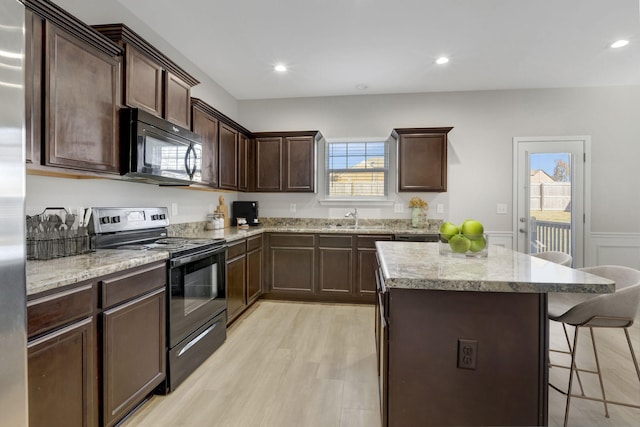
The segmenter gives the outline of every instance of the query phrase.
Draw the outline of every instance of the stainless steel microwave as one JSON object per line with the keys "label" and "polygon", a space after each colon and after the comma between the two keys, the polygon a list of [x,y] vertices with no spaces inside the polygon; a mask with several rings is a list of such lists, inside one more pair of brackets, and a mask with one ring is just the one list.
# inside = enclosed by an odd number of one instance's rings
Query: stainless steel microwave
{"label": "stainless steel microwave", "polygon": [[202,183],[202,140],[201,136],[137,108],[123,108],[120,113],[121,117],[121,173],[125,178],[162,185],[186,186],[196,183]]}

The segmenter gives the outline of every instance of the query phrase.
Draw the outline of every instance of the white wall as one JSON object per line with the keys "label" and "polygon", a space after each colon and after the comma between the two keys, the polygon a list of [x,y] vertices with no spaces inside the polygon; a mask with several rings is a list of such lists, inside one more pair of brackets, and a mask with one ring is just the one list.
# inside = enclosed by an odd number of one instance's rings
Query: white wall
{"label": "white wall", "polygon": [[[171,224],[205,221],[207,213],[215,210],[219,203],[219,196],[224,196],[224,202],[230,211],[231,202],[237,199],[237,192],[224,192],[201,191],[190,189],[166,187],[142,183],[103,179],[73,179],[27,175],[26,186],[26,214],[31,215],[42,212],[46,207],[157,207],[168,207],[170,212],[170,220]],[[178,215],[172,215],[171,210],[172,203],[176,203],[178,207]]]}
{"label": "white wall", "polygon": [[[591,211],[593,232],[640,233],[640,176],[637,172],[640,155],[640,86],[627,87],[486,91],[416,94],[355,96],[244,101],[239,101],[239,122],[252,131],[320,130],[327,139],[389,134],[394,127],[454,126],[449,135],[449,180],[448,193],[425,195],[432,206],[428,217],[450,219],[457,223],[471,216],[485,223],[486,229],[494,231],[512,231],[512,137],[538,136],[590,135],[592,142]],[[241,199],[258,199],[262,216],[342,216],[351,206],[329,207],[318,204],[319,195],[276,195],[255,193],[239,195]],[[393,206],[362,209],[363,214],[374,217],[409,217],[409,213],[393,214]],[[508,203],[509,215],[496,215],[496,203]],[[445,213],[441,215],[435,213],[435,203],[445,203]],[[404,203],[414,194],[403,194],[397,199]],[[296,203],[297,213],[288,212],[290,203]]]}

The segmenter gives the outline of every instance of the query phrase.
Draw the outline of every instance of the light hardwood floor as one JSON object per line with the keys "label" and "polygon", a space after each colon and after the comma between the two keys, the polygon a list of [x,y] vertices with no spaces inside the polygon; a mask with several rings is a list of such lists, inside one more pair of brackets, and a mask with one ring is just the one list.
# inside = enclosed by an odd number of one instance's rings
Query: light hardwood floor
{"label": "light hardwood floor", "polygon": [[[170,395],[154,397],[123,423],[123,427],[172,426],[205,427],[272,427],[306,426],[340,427],[380,427],[375,348],[373,328],[374,306],[297,303],[260,300],[231,326],[226,343]],[[605,367],[605,387],[611,398],[640,401],[640,386],[629,358],[623,333],[619,330],[596,330],[601,360]],[[640,426],[640,410],[610,406],[610,419],[604,418],[600,403],[575,399],[571,406],[569,426]],[[549,390],[549,426],[562,426],[565,397],[553,390]],[[588,368],[593,359],[588,335],[580,335],[579,362]],[[550,373],[551,380],[558,385],[566,385],[567,371],[553,367]],[[558,325],[552,325],[550,341],[553,346],[564,344],[564,337]],[[635,349],[639,357],[640,330],[637,322],[631,331]],[[598,391],[596,377],[583,375],[588,390]]]}

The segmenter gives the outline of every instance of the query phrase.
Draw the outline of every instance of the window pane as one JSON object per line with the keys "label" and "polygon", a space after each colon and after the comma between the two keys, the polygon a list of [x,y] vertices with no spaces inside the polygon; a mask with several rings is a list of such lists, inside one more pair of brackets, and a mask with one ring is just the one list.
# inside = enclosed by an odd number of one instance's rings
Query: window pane
{"label": "window pane", "polygon": [[327,144],[327,182],[328,196],[337,198],[352,197],[384,197],[386,193],[386,186],[388,167],[387,144],[383,142],[333,142]]}

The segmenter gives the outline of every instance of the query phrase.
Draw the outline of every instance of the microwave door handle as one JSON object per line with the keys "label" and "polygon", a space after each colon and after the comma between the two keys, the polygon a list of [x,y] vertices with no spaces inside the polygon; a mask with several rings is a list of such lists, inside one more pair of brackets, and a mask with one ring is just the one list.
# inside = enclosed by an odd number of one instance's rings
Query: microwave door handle
{"label": "microwave door handle", "polygon": [[190,176],[192,179],[194,174],[195,175],[197,167],[197,160],[198,160],[197,156],[197,152],[193,147],[193,145],[190,145],[191,149],[191,151],[193,154],[194,159],[193,164],[193,168],[190,172]]}
{"label": "microwave door handle", "polygon": [[193,149],[192,145],[190,144],[186,152],[184,160],[185,169],[190,178],[191,180],[193,175],[190,169],[189,161],[190,159],[190,154]]}

